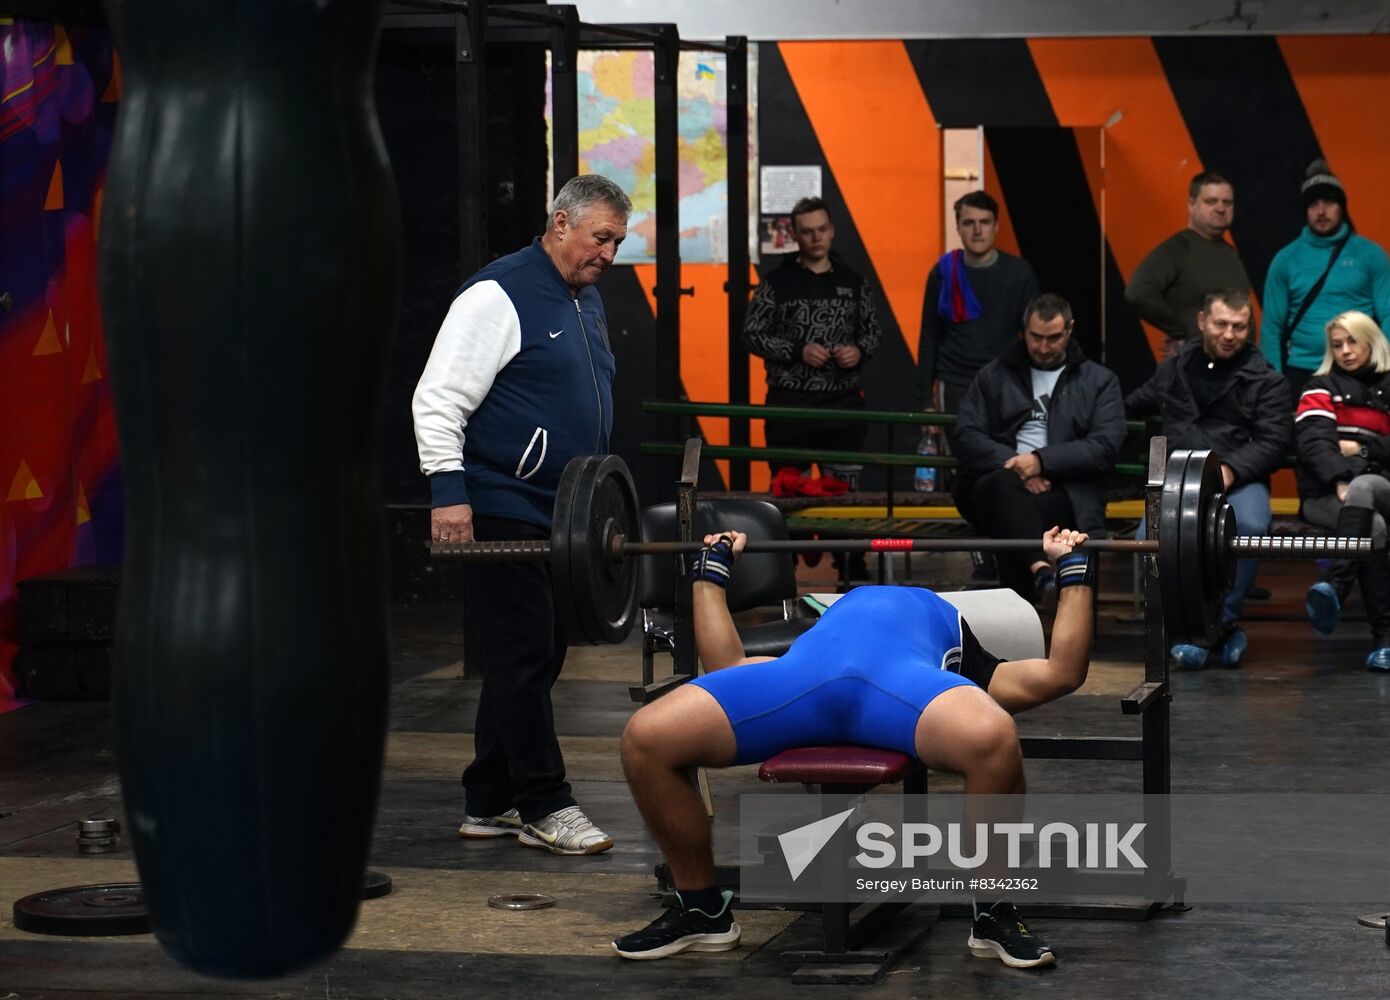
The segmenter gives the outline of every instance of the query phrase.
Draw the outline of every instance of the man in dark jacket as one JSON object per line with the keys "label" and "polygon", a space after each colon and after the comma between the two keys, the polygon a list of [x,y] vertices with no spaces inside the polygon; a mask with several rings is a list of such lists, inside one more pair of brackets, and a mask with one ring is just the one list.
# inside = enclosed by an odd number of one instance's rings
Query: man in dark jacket
{"label": "man in dark jacket", "polygon": [[[1239,534],[1266,534],[1270,523],[1269,477],[1280,466],[1292,440],[1292,410],[1288,383],[1253,346],[1251,301],[1246,290],[1228,289],[1210,293],[1197,317],[1202,340],[1185,344],[1175,356],[1163,362],[1149,381],[1129,396],[1125,406],[1134,416],[1162,415],[1162,431],[1172,449],[1211,449],[1221,458],[1226,498],[1234,512]],[[1226,635],[1210,650],[1198,646],[1176,645],[1171,652],[1178,665],[1196,670],[1214,657],[1224,666],[1237,667],[1248,643],[1244,634],[1236,625],[1244,599],[1256,573],[1256,560],[1239,560],[1234,584],[1225,601]]]}
{"label": "man in dark jacket", "polygon": [[[1101,480],[1114,466],[1126,432],[1122,396],[1116,375],[1086,358],[1072,338],[1073,318],[1069,304],[1058,295],[1043,293],[1026,305],[1023,334],[1002,356],[981,369],[961,403],[952,438],[953,451],[960,463],[954,494],[959,511],[981,532],[996,538],[1035,538],[1056,524],[1100,536],[1105,528]],[[1039,551],[999,557],[1000,581],[1030,600],[1048,603],[1055,594],[1055,580],[1045,556]]]}

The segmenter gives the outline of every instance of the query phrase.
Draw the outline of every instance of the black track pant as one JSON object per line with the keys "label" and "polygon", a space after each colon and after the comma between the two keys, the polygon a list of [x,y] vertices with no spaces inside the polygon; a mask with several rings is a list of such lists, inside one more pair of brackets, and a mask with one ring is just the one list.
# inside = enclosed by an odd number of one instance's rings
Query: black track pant
{"label": "black track pant", "polygon": [[[1043,533],[1054,525],[1075,528],[1075,517],[1066,493],[1058,484],[1045,493],[1031,494],[1016,473],[1010,470],[999,469],[982,477],[956,496],[957,506],[963,516],[984,535],[993,538],[1015,538],[1039,541]],[[1029,565],[1045,558],[1040,545],[1034,551],[996,553],[1001,584],[1013,589],[1027,600],[1033,600],[1033,585]]]}
{"label": "black track pant", "polygon": [[[566,657],[566,638],[556,620],[549,565],[545,562],[487,563],[464,564],[464,620],[469,669],[480,671],[482,678],[475,727],[475,758],[462,775],[468,815],[482,817],[497,815],[515,806],[523,822],[531,822],[575,802],[565,776],[565,767],[555,730],[550,692]],[[510,519],[479,517],[473,523],[477,540],[549,538],[548,532],[536,526]]]}

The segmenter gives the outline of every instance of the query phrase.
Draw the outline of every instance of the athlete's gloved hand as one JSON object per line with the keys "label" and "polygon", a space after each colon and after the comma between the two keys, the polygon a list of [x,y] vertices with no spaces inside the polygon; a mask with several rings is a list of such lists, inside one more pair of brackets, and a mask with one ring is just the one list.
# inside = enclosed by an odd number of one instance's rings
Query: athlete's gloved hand
{"label": "athlete's gloved hand", "polygon": [[1094,588],[1098,562],[1095,553],[1077,548],[1089,537],[1084,533],[1055,526],[1043,535],[1043,551],[1056,567],[1056,581],[1059,589],[1069,586],[1084,586]]}
{"label": "athlete's gloved hand", "polygon": [[704,548],[692,557],[690,572],[692,581],[713,583],[721,587],[726,587],[731,574],[733,563],[746,544],[746,535],[740,532],[727,531],[704,536]]}

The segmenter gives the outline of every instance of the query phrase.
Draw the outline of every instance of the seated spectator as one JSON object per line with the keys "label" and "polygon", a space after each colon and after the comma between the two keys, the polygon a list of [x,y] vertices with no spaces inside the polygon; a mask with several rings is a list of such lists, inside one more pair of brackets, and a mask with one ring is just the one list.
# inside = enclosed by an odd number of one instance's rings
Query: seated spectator
{"label": "seated spectator", "polygon": [[[1281,464],[1291,437],[1291,408],[1288,383],[1253,346],[1252,311],[1248,293],[1236,288],[1209,293],[1197,318],[1202,340],[1185,344],[1175,356],[1161,363],[1152,378],[1127,398],[1125,407],[1137,418],[1159,413],[1170,449],[1212,449],[1220,459],[1226,498],[1233,509],[1239,534],[1266,534],[1270,523],[1269,477]],[[1212,656],[1225,667],[1237,667],[1248,645],[1244,632],[1235,625],[1258,565],[1255,560],[1239,560],[1234,585],[1225,599],[1223,636],[1214,647],[1175,644],[1171,654],[1180,667],[1199,670]]]}
{"label": "seated spectator", "polygon": [[[1024,333],[999,358],[981,368],[962,401],[951,441],[960,466],[953,494],[960,512],[981,532],[993,538],[1037,538],[1054,524],[1097,535],[1104,533],[1104,503],[1100,488],[1104,475],[1113,469],[1126,432],[1122,396],[1117,377],[1103,366],[1087,360],[1072,336],[1074,323],[1070,305],[1058,295],[1045,293],[1029,302],[1023,315]],[[1028,599],[1050,606],[1057,587],[1054,575],[1040,547],[1035,552],[998,554],[1000,581]]]}
{"label": "seated spectator", "polygon": [[[1390,349],[1381,329],[1364,313],[1352,311],[1335,316],[1327,325],[1324,359],[1302,391],[1295,414],[1299,489],[1304,519],[1347,537],[1373,536],[1383,546],[1386,535],[1386,514],[1390,507]],[[1373,636],[1372,651],[1365,661],[1368,669],[1390,671],[1390,563],[1383,552],[1371,560],[1341,560],[1334,562],[1325,579],[1313,585],[1307,596],[1308,619],[1318,631],[1329,635],[1339,622],[1343,603],[1358,576]]]}

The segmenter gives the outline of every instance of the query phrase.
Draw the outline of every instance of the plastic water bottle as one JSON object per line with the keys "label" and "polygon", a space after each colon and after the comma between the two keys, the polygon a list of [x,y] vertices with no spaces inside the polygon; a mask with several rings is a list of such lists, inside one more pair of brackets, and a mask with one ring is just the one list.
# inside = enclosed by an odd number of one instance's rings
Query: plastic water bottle
{"label": "plastic water bottle", "polygon": [[[935,492],[937,488],[937,469],[933,466],[921,466],[914,469],[914,489],[918,492]],[[917,454],[934,456],[939,453],[939,445],[932,429],[928,428],[924,432],[920,439],[916,450]]]}

